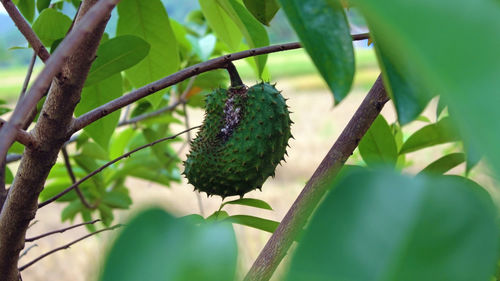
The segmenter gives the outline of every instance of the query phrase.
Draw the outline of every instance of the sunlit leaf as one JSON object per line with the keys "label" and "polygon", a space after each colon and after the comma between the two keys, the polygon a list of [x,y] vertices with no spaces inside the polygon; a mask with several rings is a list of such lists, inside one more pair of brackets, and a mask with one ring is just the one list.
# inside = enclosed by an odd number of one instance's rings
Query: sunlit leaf
{"label": "sunlit leaf", "polygon": [[[91,86],[85,87],[84,88],[81,95],[81,100],[75,110],[75,115],[79,116],[122,95],[122,80],[121,75],[117,73],[108,78]],[[104,150],[108,151],[109,140],[119,120],[120,115],[120,111],[118,110],[104,117],[84,128],[84,131],[101,146]]]}
{"label": "sunlit leaf", "polygon": [[131,35],[123,35],[111,39],[100,45],[96,55],[97,57],[93,63],[89,72],[85,85],[87,87],[95,84],[109,77],[133,66],[141,61],[148,54],[150,47],[148,43],[139,37]]}
{"label": "sunlit leaf", "polygon": [[242,38],[242,34],[239,29],[236,25],[222,8],[217,4],[217,0],[199,0],[200,7],[209,25],[213,30],[217,36],[223,42],[228,46],[231,51],[236,51],[240,45]]}
{"label": "sunlit leaf", "polygon": [[251,198],[242,198],[240,199],[234,200],[226,202],[222,204],[222,207],[228,204],[237,205],[241,205],[254,207],[263,209],[272,210],[272,207],[266,202],[262,200]]}
{"label": "sunlit leaf", "polygon": [[436,145],[460,140],[451,122],[450,118],[446,117],[436,123],[428,125],[424,127],[417,131],[408,138],[403,145],[399,153],[402,154],[412,152],[418,150]]}
{"label": "sunlit leaf", "polygon": [[[117,35],[134,35],[139,37],[146,41],[150,46],[150,50],[148,54],[141,62],[125,71],[127,77],[134,87],[138,88],[168,75],[178,70],[180,63],[177,41],[173,31],[165,8],[160,0],[121,0],[117,6],[119,17],[117,27]],[[158,106],[165,91],[161,91],[147,97],[154,107]]]}
{"label": "sunlit leaf", "polygon": [[459,165],[465,161],[465,157],[464,153],[452,153],[447,155],[446,155],[433,162],[423,169],[422,172],[439,174],[443,174],[450,170],[451,169]]}
{"label": "sunlit leaf", "polygon": [[277,12],[279,10],[280,6],[277,0],[242,0],[247,9],[251,12],[253,16],[263,24],[268,25],[273,18]]}
{"label": "sunlit leaf", "polygon": [[363,160],[369,165],[386,164],[394,165],[396,163],[398,156],[397,145],[390,127],[385,119],[382,115],[379,115],[361,140],[358,147]]}
{"label": "sunlit leaf", "polygon": [[[238,27],[250,48],[255,48],[269,45],[269,38],[266,30],[245,8],[241,3],[236,0],[215,0],[225,11]],[[267,55],[261,55],[253,57],[257,66],[259,78],[262,74],[267,60]]]}
{"label": "sunlit leaf", "polygon": [[55,40],[63,38],[66,34],[71,25],[71,19],[67,16],[60,12],[52,8],[47,8],[42,11],[33,24],[32,28],[45,46],[51,46]]}
{"label": "sunlit leaf", "polygon": [[17,3],[16,4],[22,14],[29,22],[33,22],[34,17],[35,13],[35,0],[18,0],[16,1]]}
{"label": "sunlit leaf", "polygon": [[279,222],[253,216],[243,215],[233,215],[225,219],[225,221],[229,221],[233,223],[235,223],[247,226],[268,232],[272,233],[275,231],[279,224]]}
{"label": "sunlit leaf", "polygon": [[326,0],[280,0],[281,5],[300,40],[333,93],[336,102],[340,102],[349,92],[353,80],[354,72],[354,54],[349,26],[342,6],[339,2]]}

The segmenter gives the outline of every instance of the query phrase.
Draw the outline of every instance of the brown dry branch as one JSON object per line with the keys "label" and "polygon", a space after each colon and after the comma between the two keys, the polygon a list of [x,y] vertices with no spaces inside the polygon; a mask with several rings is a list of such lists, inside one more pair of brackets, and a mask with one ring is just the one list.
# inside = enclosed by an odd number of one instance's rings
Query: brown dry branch
{"label": "brown dry branch", "polygon": [[25,242],[32,242],[45,237],[55,234],[63,233],[66,231],[82,226],[92,224],[94,224],[100,221],[100,219],[96,219],[96,220],[81,223],[77,224],[64,228],[61,229],[48,232],[34,237],[28,238],[25,239]]}
{"label": "brown dry branch", "polygon": [[27,40],[34,50],[37,55],[38,55],[43,62],[47,61],[50,56],[49,52],[45,48],[40,40],[33,30],[21,14],[15,5],[11,0],[0,0],[3,5],[5,9],[20,31]]}
{"label": "brown dry branch", "polygon": [[[121,108],[122,108],[140,99],[148,96],[158,91],[183,81],[186,79],[211,70],[223,68],[227,68],[227,64],[230,62],[259,55],[272,53],[301,48],[300,42],[281,44],[252,49],[222,56],[197,64],[191,66],[161,79],[144,86],[94,109],[82,115],[73,121],[71,132],[73,133],[106,116]],[[353,40],[364,40],[370,38],[368,33],[352,35]]]}
{"label": "brown dry branch", "polygon": [[51,85],[50,91],[34,128],[30,134],[36,141],[32,147],[26,147],[13,184],[10,188],[0,215],[0,276],[7,281],[18,280],[18,256],[24,245],[24,239],[29,222],[34,218],[37,209],[38,197],[51,168],[55,163],[60,149],[71,135],[65,133],[69,127],[74,109],[80,98],[80,94],[111,11],[119,0],[88,0],[82,2],[82,6],[76,20],[74,28],[61,43],[56,51],[47,61],[45,67],[26,94],[17,105],[10,119],[0,130],[0,161],[4,161],[8,149],[16,137],[19,130],[26,121],[40,99]]}
{"label": "brown dry branch", "polygon": [[33,260],[22,266],[18,268],[19,272],[20,272],[46,257],[61,250],[67,249],[71,247],[73,245],[87,238],[95,235],[102,232],[106,231],[113,230],[122,226],[123,225],[119,224],[111,227],[106,228],[90,233],[75,240],[69,243],[54,249],[48,252],[41,255]]}
{"label": "brown dry branch", "polygon": [[380,75],[348,124],[312,176],[283,219],[257,258],[244,280],[247,281],[265,281],[269,280],[289,249],[295,239],[300,233],[306,224],[309,218],[329,188],[332,180],[338,173],[344,164],[353,152],[362,138],[382,109],[384,105],[389,99],[386,92]]}
{"label": "brown dry branch", "polygon": [[122,159],[129,157],[132,154],[138,151],[152,146],[161,142],[174,139],[180,135],[190,131],[198,128],[202,126],[196,126],[185,130],[177,134],[167,137],[159,139],[155,141],[136,148],[108,162],[92,172],[88,174],[84,177],[61,192],[53,197],[39,204],[37,208],[41,208],[55,201],[64,195],[72,190],[79,185],[93,176],[97,174],[106,168]]}

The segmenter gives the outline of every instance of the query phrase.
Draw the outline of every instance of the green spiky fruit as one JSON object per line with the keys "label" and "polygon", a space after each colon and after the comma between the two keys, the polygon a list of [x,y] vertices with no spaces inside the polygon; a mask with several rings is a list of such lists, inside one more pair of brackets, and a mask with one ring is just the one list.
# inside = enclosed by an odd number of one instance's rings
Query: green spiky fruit
{"label": "green spiky fruit", "polygon": [[193,140],[190,153],[184,163],[185,169],[184,173],[188,180],[197,190],[205,192],[209,195],[219,195],[223,197],[243,194],[260,187],[269,176],[274,176],[274,172],[277,165],[284,157],[288,141],[291,136],[289,111],[284,98],[275,87],[267,83],[261,83],[247,89],[245,86],[223,89],[217,89],[207,96],[205,118],[197,137]]}

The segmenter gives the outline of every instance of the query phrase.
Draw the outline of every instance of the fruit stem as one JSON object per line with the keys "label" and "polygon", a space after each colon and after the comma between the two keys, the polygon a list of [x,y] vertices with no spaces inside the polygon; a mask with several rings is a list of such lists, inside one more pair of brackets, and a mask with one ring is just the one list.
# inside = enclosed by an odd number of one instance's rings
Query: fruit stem
{"label": "fruit stem", "polygon": [[230,77],[231,83],[231,87],[239,87],[244,86],[244,85],[235,66],[232,62],[228,62],[226,69],[228,72]]}

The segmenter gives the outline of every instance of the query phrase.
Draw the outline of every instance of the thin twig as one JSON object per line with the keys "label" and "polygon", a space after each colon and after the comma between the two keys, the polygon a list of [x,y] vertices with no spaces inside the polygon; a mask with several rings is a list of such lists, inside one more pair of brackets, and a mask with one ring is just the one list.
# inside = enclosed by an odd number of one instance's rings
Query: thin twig
{"label": "thin twig", "polygon": [[[96,3],[83,17],[79,25],[72,30],[65,38],[58,47],[56,51],[46,62],[45,67],[34,82],[27,93],[17,105],[10,119],[0,130],[0,159],[2,162],[7,154],[8,149],[16,138],[19,130],[27,121],[31,113],[41,98],[49,87],[53,78],[59,71],[60,67],[64,60],[72,51],[78,47],[87,36],[84,35],[92,32],[111,11],[119,0],[103,0]],[[14,4],[9,0],[1,0],[5,7]]]}
{"label": "thin twig", "polygon": [[60,247],[54,249],[46,253],[45,253],[24,265],[18,268],[20,272],[34,264],[44,258],[58,251],[66,249],[79,242],[87,238],[95,235],[102,232],[116,229],[117,228],[123,226],[120,224],[107,228],[102,229],[88,234],[77,239],[71,242]]}
{"label": "thin twig", "polygon": [[35,52],[40,58],[44,62],[46,62],[50,56],[49,52],[46,49],[43,44],[30,26],[26,21],[17,8],[11,0],[1,0],[2,3],[5,9],[20,31],[34,50]]}
{"label": "thin twig", "polygon": [[247,281],[265,281],[269,280],[289,249],[295,239],[300,233],[306,224],[309,218],[325,194],[329,189],[331,182],[355,149],[362,138],[382,109],[384,105],[389,99],[387,95],[380,75],[348,124],[314,173],[281,222],[258,256],[244,280]]}
{"label": "thin twig", "polygon": [[[74,133],[81,129],[113,112],[130,104],[140,99],[150,95],[158,91],[183,81],[188,78],[192,77],[201,73],[220,68],[226,68],[227,63],[249,57],[276,52],[301,48],[300,42],[291,43],[267,46],[225,55],[197,64],[191,66],[166,77],[144,86],[94,109],[82,115],[73,121],[70,132]],[[370,37],[368,33],[352,35],[353,40],[364,40]]]}
{"label": "thin twig", "polygon": [[158,116],[166,112],[173,111],[175,108],[181,104],[180,100],[178,100],[172,104],[152,112],[146,113],[135,117],[130,119],[121,121],[118,125],[118,127],[136,123],[143,120],[157,116]]}
{"label": "thin twig", "polygon": [[77,224],[64,228],[61,229],[48,232],[34,237],[28,238],[25,239],[25,242],[32,242],[37,240],[54,234],[63,233],[68,230],[69,230],[82,226],[92,224],[94,224],[100,221],[100,219],[96,219],[96,220],[81,223]]}
{"label": "thin twig", "polygon": [[[65,144],[60,151],[62,152],[65,165],[67,171],[73,184],[75,184],[77,180],[76,179],[75,175],[74,175],[70,160],[67,151]],[[89,209],[93,209],[97,208],[98,204],[99,203],[90,204],[86,199],[78,185],[74,188],[81,202],[85,207]]]}
{"label": "thin twig", "polygon": [[38,244],[34,244],[32,245],[31,245],[27,248],[20,254],[19,259],[20,259],[26,255],[29,251],[35,247],[38,247]]}
{"label": "thin twig", "polygon": [[36,60],[37,56],[36,52],[34,52],[29,65],[28,70],[26,74],[25,80],[24,80],[21,92],[19,96],[18,102],[23,98],[29,84]]}
{"label": "thin twig", "polygon": [[39,209],[53,202],[72,190],[77,186],[81,184],[93,176],[97,174],[109,166],[119,161],[120,160],[125,158],[138,151],[164,141],[174,139],[180,135],[187,132],[202,126],[196,126],[191,128],[190,128],[172,136],[166,137],[144,145],[139,147],[124,154],[108,162],[92,172],[88,174],[84,177],[61,192],[53,197],[39,204],[38,207]]}
{"label": "thin twig", "polygon": [[[35,140],[31,134],[22,129],[18,129],[15,133],[15,140],[27,147],[32,147],[36,144]],[[1,118],[0,119],[0,128],[4,128],[2,127],[7,123],[9,123]]]}

